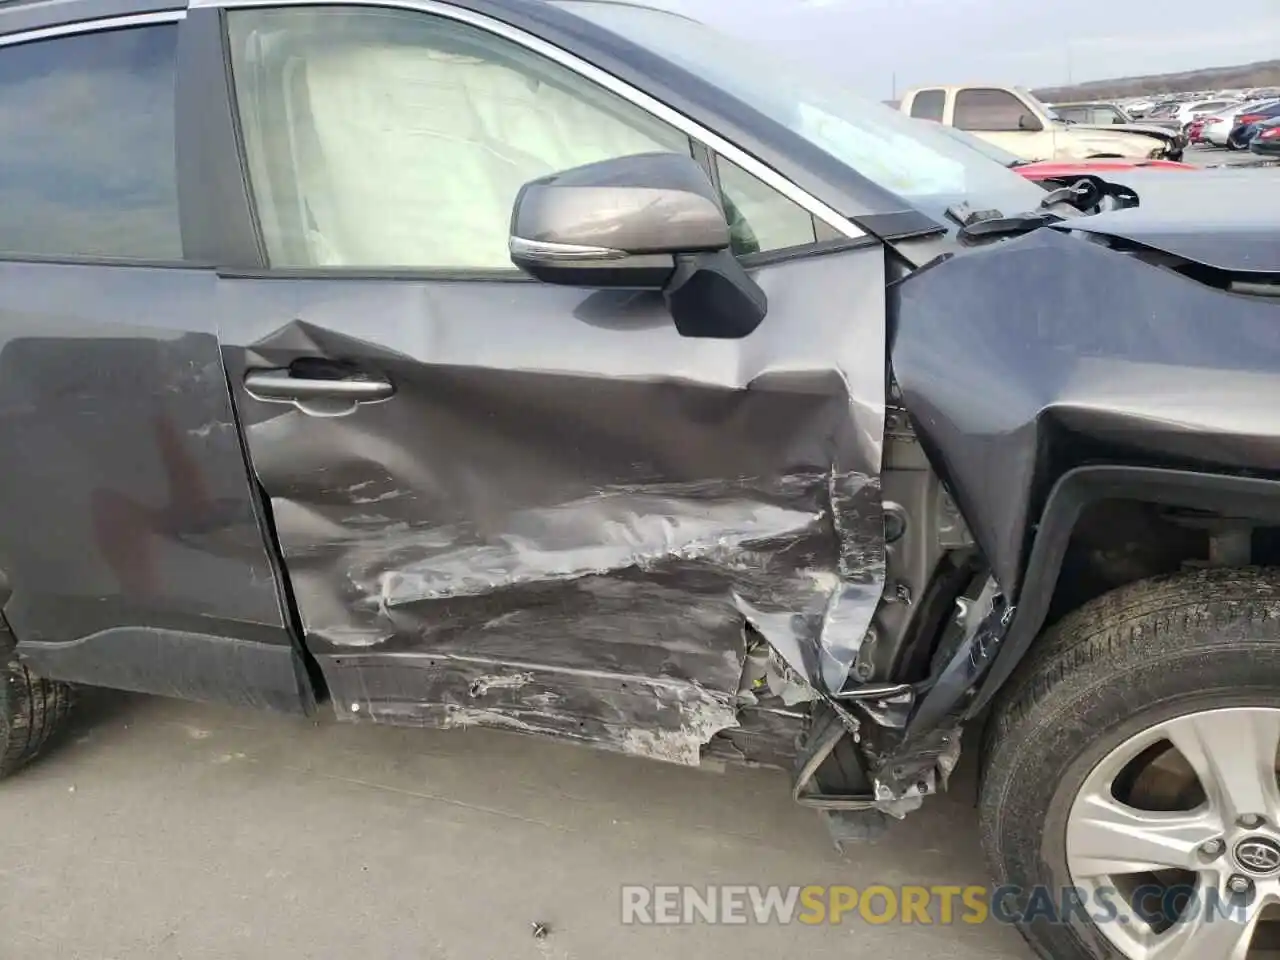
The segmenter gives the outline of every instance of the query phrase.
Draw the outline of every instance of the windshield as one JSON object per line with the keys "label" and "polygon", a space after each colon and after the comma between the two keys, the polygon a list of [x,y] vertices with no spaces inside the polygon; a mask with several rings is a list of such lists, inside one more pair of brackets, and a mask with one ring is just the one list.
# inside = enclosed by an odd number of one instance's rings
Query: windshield
{"label": "windshield", "polygon": [[964,202],[1011,213],[1034,209],[1045,195],[1041,189],[994,160],[949,136],[939,125],[918,120],[845,89],[835,80],[819,74],[805,75],[803,66],[788,62],[681,15],[643,7],[593,0],[557,0],[557,5],[629,39],[712,84],[798,134],[872,182],[904,198],[936,219],[952,204]]}
{"label": "windshield", "polygon": [[[939,126],[938,129],[954,140],[978,152],[1007,168],[1019,166],[1028,163],[1017,156],[966,131],[951,127]],[[918,121],[922,123],[929,121]]]}

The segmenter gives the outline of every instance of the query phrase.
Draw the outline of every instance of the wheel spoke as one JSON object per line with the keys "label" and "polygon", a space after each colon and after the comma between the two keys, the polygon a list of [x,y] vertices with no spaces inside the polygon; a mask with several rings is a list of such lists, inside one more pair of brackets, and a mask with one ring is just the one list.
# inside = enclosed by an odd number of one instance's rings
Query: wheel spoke
{"label": "wheel spoke", "polygon": [[1207,902],[1202,886],[1201,893],[1188,907],[1183,919],[1168,930],[1151,938],[1146,955],[1148,960],[1245,960],[1248,953],[1262,908],[1261,899],[1249,904],[1230,905],[1225,900],[1217,904]]}
{"label": "wheel spoke", "polygon": [[1090,878],[1148,872],[1171,868],[1199,869],[1197,850],[1203,843],[1221,837],[1222,827],[1217,815],[1206,809],[1189,812],[1161,812],[1137,810],[1120,803],[1110,796],[1095,793],[1078,799],[1067,829],[1067,856],[1069,869],[1075,878]]}
{"label": "wheel spoke", "polygon": [[1191,715],[1171,722],[1164,727],[1166,735],[1195,771],[1210,801],[1222,811],[1224,819],[1232,820],[1244,815],[1275,816],[1280,805],[1280,790],[1277,786],[1275,768],[1280,736],[1280,711],[1223,710]]}

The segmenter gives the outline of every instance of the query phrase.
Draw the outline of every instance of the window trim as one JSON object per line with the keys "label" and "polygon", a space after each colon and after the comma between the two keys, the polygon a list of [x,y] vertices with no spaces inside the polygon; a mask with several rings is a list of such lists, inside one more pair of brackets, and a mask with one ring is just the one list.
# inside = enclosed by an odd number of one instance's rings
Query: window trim
{"label": "window trim", "polygon": [[[42,41],[118,30],[167,24],[180,24],[186,17],[186,10],[176,7],[171,9],[67,23],[60,23],[9,33],[0,33],[0,49]],[[209,265],[194,263],[183,258],[168,259],[120,257],[84,254],[40,254],[17,251],[0,251],[0,262],[131,267],[147,267],[207,269]],[[174,110],[175,132],[174,152],[175,156],[175,179],[178,175],[176,158],[177,152],[176,132],[177,104],[175,99]],[[180,219],[181,192],[179,188],[177,198]],[[180,62],[175,62],[175,76],[181,68]]]}
{"label": "window trim", "polygon": [[186,10],[179,6],[161,11],[143,13],[40,27],[13,33],[0,33],[0,47],[4,47],[43,40],[82,34],[88,34],[126,28],[180,22],[186,18]]}
{"label": "window trim", "polygon": [[[696,160],[701,149],[730,160],[797,205],[848,241],[869,236],[863,229],[744,150],[684,114],[617,77],[570,52],[503,21],[469,9],[433,0],[191,0],[188,8],[230,11],[239,9],[338,6],[354,8],[397,9],[433,16],[474,27],[555,63],[587,81],[619,97],[690,139]],[[318,277],[360,279],[400,278],[474,280],[516,279],[506,272],[399,268],[279,267],[263,266],[260,275],[295,278]],[[229,82],[228,95],[231,99],[236,127],[235,147],[252,198],[254,189],[249,178],[244,129],[240,121],[234,85]],[[232,70],[229,37],[224,20],[221,37],[228,70]],[[255,199],[251,210],[257,231],[258,211]]]}

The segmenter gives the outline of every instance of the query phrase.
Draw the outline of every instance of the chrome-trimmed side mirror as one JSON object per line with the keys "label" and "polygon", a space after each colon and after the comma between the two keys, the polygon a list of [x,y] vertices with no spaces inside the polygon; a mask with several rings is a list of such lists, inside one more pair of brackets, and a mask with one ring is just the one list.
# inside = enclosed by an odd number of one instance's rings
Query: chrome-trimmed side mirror
{"label": "chrome-trimmed side mirror", "polygon": [[681,255],[726,251],[731,244],[727,221],[710,180],[692,158],[674,153],[654,153],[622,157],[578,167],[530,182],[521,189],[514,204],[509,243],[512,262],[533,277],[548,283],[578,286],[661,289],[676,271],[676,258]]}

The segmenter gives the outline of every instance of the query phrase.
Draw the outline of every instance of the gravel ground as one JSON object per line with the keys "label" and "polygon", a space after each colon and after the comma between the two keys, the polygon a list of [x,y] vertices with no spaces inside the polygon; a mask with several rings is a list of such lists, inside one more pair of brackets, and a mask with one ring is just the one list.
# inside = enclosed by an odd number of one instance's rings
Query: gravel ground
{"label": "gravel ground", "polygon": [[[7,960],[174,958],[370,958],[374,960],[551,960],[757,956],[889,960],[1026,960],[1030,955],[1014,931],[1000,926],[871,925],[855,920],[837,926],[639,927],[620,923],[620,883],[955,884],[983,882],[970,777],[960,776],[951,792],[845,859],[834,851],[817,816],[790,803],[785,775],[760,769],[692,770],[490,731],[437,732],[342,724],[101,692],[89,698],[60,747],[0,788],[0,955]],[[533,923],[547,924],[546,938],[533,937]]]}

